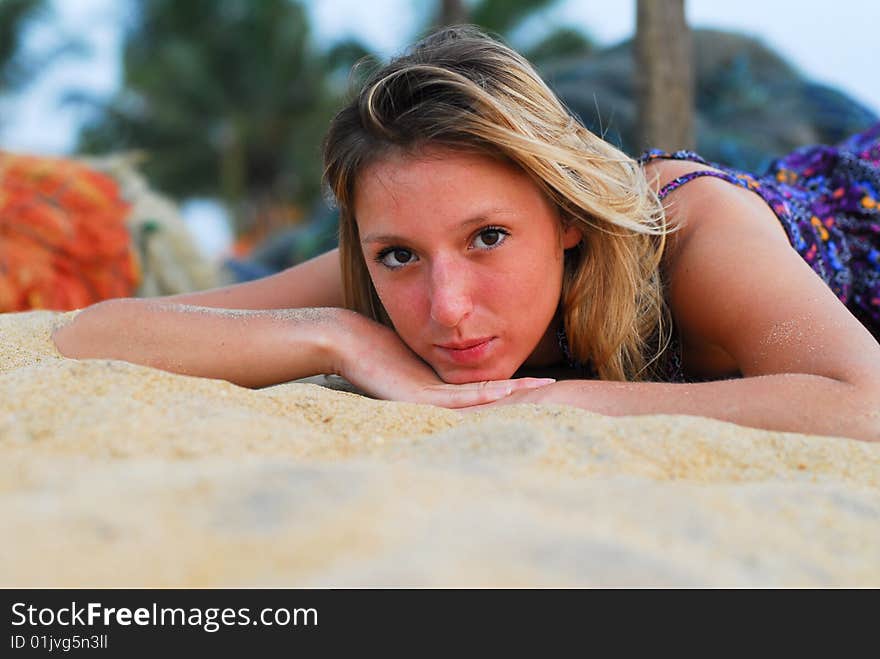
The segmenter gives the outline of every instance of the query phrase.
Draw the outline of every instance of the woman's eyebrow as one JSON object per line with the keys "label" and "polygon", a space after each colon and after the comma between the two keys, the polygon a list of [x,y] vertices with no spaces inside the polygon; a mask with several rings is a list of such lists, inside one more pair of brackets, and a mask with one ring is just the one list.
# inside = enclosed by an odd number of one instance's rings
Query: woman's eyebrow
{"label": "woman's eyebrow", "polygon": [[[513,209],[505,208],[494,208],[479,213],[461,222],[456,228],[458,230],[464,230],[472,228],[473,226],[491,222],[491,217],[497,215],[514,213]],[[361,238],[361,244],[376,243],[386,243],[405,242],[407,239],[403,236],[395,234],[379,233],[371,233]]]}

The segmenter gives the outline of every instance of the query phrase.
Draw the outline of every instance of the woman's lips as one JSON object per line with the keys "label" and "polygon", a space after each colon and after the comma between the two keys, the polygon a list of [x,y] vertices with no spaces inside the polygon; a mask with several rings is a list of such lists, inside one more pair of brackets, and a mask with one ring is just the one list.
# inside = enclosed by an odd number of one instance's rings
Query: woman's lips
{"label": "woman's lips", "polygon": [[471,364],[476,363],[484,359],[493,346],[495,341],[495,337],[485,337],[468,341],[436,345],[442,354],[458,364]]}

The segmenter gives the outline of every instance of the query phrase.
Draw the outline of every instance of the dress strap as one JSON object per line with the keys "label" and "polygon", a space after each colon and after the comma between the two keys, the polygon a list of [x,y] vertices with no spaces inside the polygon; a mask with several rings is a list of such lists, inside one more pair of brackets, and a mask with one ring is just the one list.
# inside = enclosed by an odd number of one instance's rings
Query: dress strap
{"label": "dress strap", "polygon": [[732,176],[724,172],[709,170],[697,170],[671,180],[658,191],[658,198],[662,201],[667,195],[690,181],[700,177],[707,176],[715,177],[728,182],[739,183]]}
{"label": "dress strap", "polygon": [[706,165],[711,165],[711,163],[695,152],[687,150],[680,150],[673,152],[667,152],[660,149],[651,149],[646,151],[638,158],[638,162],[643,165],[654,160],[660,159],[679,160],[685,160],[695,162]]}
{"label": "dress strap", "polygon": [[709,176],[755,191],[759,185],[752,175],[742,172],[730,171],[716,164],[706,160],[694,152],[685,150],[677,151],[670,153],[657,149],[653,149],[644,153],[637,161],[642,165],[659,159],[687,161],[715,168],[711,170],[697,170],[681,176],[669,182],[660,189],[658,196],[661,201],[670,193],[692,180],[705,176]]}

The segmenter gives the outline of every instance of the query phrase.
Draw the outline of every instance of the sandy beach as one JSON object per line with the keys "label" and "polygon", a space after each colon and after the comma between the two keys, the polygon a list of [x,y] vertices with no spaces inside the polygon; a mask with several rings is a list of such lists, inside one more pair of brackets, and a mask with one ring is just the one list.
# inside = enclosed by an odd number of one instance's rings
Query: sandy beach
{"label": "sandy beach", "polygon": [[713,420],[683,416],[607,417],[568,407],[522,405],[465,415],[434,407],[373,400],[339,389],[340,382],[323,377],[253,391],[224,382],[175,375],[117,361],[68,361],[56,353],[49,334],[68,314],[35,312],[0,315],[0,412],[0,586],[880,586],[880,446],[848,439],[761,431]]}

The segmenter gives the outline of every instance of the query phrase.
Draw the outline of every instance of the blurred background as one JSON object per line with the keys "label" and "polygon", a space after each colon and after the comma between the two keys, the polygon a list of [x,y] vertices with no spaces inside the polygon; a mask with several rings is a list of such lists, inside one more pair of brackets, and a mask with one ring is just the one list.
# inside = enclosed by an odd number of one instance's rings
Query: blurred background
{"label": "blurred background", "polygon": [[249,279],[278,271],[335,246],[336,217],[322,196],[320,143],[329,120],[351,89],[350,67],[365,56],[381,62],[438,25],[471,22],[496,33],[531,59],[565,102],[593,130],[635,157],[646,147],[693,148],[710,160],[756,172],[796,146],[839,140],[876,122],[880,107],[880,4],[872,0],[801,1],[629,0],[301,0],[0,0],[0,312],[32,308],[74,308],[109,296],[167,294]]}

